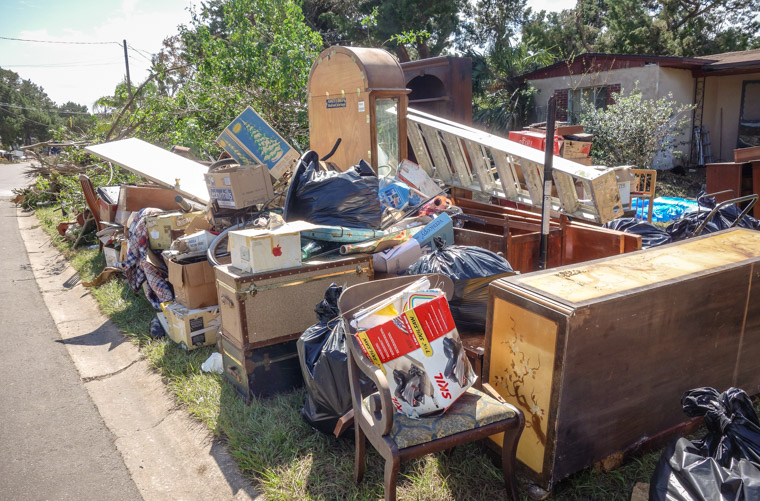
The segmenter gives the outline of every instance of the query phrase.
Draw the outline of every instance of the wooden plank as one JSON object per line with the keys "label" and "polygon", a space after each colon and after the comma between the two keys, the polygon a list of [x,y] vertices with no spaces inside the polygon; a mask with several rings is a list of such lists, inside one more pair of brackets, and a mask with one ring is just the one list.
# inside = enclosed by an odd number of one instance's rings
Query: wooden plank
{"label": "wooden plank", "polygon": [[86,147],[86,151],[103,159],[114,163],[134,173],[142,176],[158,184],[175,190],[183,196],[200,203],[205,204],[209,203],[209,195],[204,176],[209,171],[207,166],[173,153],[169,151],[136,138],[130,138]]}
{"label": "wooden plank", "polygon": [[573,178],[569,175],[563,172],[555,171],[553,174],[553,179],[555,183],[559,197],[563,210],[569,214],[573,214],[579,211],[581,208]]}
{"label": "wooden plank", "polygon": [[525,159],[519,159],[515,164],[520,165],[531,200],[534,205],[541,206],[543,202],[543,167],[541,164]]}

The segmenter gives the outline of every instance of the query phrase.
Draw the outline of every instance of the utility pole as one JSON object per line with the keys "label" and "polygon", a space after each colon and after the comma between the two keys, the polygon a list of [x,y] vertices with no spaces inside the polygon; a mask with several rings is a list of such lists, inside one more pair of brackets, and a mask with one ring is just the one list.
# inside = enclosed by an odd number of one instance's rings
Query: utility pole
{"label": "utility pole", "polygon": [[130,76],[128,58],[127,43],[124,38],[123,45],[125,62],[126,70],[126,77],[129,97],[131,100],[132,96],[132,92]]}

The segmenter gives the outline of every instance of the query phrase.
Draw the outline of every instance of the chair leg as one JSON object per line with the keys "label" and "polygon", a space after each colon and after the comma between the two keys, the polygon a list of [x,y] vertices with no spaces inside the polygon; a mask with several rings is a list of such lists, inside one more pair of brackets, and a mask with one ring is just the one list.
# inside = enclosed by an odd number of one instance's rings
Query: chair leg
{"label": "chair leg", "polygon": [[397,478],[400,465],[400,461],[395,455],[392,459],[386,460],[385,467],[384,481],[385,497],[385,501],[396,501],[396,496]]}
{"label": "chair leg", "polygon": [[524,423],[524,421],[520,422],[515,422],[515,426],[510,426],[504,433],[504,437],[502,447],[502,468],[505,485],[509,498],[515,501],[519,501],[519,496],[517,486],[517,480],[515,475],[516,465],[516,455],[517,447]]}
{"label": "chair leg", "polygon": [[366,462],[365,458],[366,446],[366,438],[364,433],[361,429],[360,423],[356,420],[354,421],[355,435],[355,453],[354,476],[355,484],[362,481],[365,470]]}

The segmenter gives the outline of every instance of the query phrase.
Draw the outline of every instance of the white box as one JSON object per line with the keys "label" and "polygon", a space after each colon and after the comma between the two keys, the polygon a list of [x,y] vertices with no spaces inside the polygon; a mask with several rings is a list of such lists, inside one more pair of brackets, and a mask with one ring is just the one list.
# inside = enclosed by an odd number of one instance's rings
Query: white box
{"label": "white box", "polygon": [[372,254],[374,271],[396,274],[406,271],[408,267],[419,259],[422,255],[422,250],[419,243],[416,239],[412,238],[408,241],[379,253]]}
{"label": "white box", "polygon": [[229,236],[229,242],[232,266],[237,268],[246,273],[259,273],[297,267],[301,266],[301,243],[300,232],[313,229],[315,225],[301,221],[295,221],[284,225],[272,230],[264,229],[253,229],[230,231]]}

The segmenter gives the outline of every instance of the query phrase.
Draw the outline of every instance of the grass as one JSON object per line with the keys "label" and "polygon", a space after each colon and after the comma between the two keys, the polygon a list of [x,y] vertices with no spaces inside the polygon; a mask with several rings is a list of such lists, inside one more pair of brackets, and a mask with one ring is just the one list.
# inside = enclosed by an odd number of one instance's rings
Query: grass
{"label": "grass", "polygon": [[[298,414],[307,392],[300,390],[265,400],[254,400],[250,407],[244,404],[231,385],[225,383],[222,376],[203,373],[199,367],[214,349],[210,347],[186,352],[168,340],[154,340],[147,335],[154,312],[141,291],[133,293],[123,280],[114,280],[90,290],[101,309],[140,349],[153,368],[159,372],[178,403],[196,418],[206,424],[215,435],[226,440],[228,450],[237,461],[242,472],[250,478],[268,500],[311,499],[382,499],[383,461],[371,446],[367,445],[367,468],[364,481],[356,487],[352,479],[354,452],[351,438],[337,439],[322,434],[310,428]],[[402,464],[398,488],[398,499],[441,501],[461,499],[476,500],[506,499],[500,471],[480,444],[469,444],[455,449],[451,455],[435,454]],[[635,482],[649,482],[660,451],[629,458],[621,467],[606,473],[589,468],[556,485],[551,500],[629,500]],[[36,211],[43,228],[85,281],[93,279],[104,267],[104,259],[97,249],[82,248],[75,250],[54,229],[63,216],[53,208],[43,208]]]}

